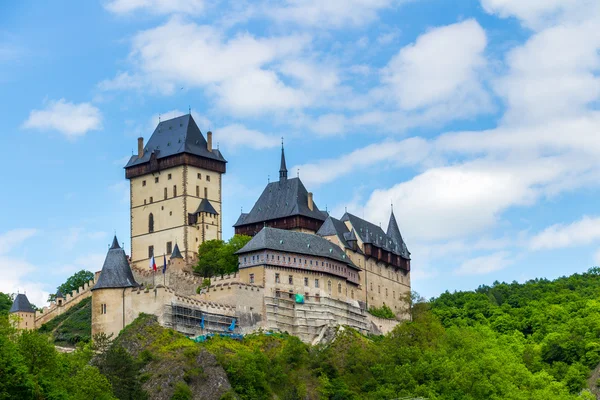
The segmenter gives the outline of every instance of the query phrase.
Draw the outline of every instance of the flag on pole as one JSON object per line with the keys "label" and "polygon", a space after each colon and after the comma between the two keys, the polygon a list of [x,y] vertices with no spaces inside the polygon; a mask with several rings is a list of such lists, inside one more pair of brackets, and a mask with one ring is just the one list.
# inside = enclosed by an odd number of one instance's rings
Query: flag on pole
{"label": "flag on pole", "polygon": [[157,270],[157,266],[156,265],[154,256],[152,256],[150,260],[150,269],[153,269],[151,270],[155,271]]}
{"label": "flag on pole", "polygon": [[164,261],[163,266],[162,273],[164,274],[166,273],[167,265],[166,259],[166,255],[163,255],[164,258],[163,263]]}

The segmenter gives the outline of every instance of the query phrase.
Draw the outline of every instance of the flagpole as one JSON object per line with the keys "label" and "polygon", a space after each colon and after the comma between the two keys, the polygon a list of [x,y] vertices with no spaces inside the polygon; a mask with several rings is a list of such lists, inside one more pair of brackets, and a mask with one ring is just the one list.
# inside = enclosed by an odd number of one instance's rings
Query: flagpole
{"label": "flagpole", "polygon": [[[166,269],[163,265],[163,285],[166,286]],[[163,258],[164,256],[164,262],[166,266],[166,256],[164,253]]]}

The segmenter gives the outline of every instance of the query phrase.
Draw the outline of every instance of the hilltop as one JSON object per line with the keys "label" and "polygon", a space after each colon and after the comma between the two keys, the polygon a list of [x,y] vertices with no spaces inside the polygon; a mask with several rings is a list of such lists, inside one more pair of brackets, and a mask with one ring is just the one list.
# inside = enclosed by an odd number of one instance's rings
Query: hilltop
{"label": "hilltop", "polygon": [[[538,279],[522,283],[497,283],[470,291],[443,294],[437,298],[412,304],[413,321],[402,324],[387,336],[364,336],[351,329],[342,327],[332,332],[330,343],[314,346],[307,345],[292,335],[263,333],[246,336],[241,340],[217,337],[197,343],[176,332],[158,325],[154,316],[142,315],[111,342],[95,347],[101,353],[92,360],[87,345],[79,344],[79,349],[71,355],[61,355],[65,362],[79,362],[89,356],[88,361],[98,372],[97,380],[110,384],[109,396],[120,398],[181,399],[203,398],[276,399],[383,399],[414,397],[433,399],[594,399],[598,389],[599,370],[594,370],[600,361],[600,268],[592,268],[588,272],[554,280]],[[37,383],[45,368],[26,356],[28,351],[15,336],[4,334],[0,360],[7,360],[6,351],[13,349],[24,356],[14,358],[16,365],[24,365],[27,379]],[[53,340],[62,336],[56,334],[72,319],[79,320],[88,305],[84,304],[60,322],[50,321],[47,326],[55,326]],[[44,338],[43,333],[35,332],[26,336]]]}

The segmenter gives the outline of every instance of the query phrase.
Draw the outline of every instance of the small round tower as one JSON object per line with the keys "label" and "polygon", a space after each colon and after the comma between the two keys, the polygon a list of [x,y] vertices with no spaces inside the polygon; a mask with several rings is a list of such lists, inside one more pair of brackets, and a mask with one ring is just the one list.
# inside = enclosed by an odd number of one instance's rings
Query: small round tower
{"label": "small round tower", "polygon": [[115,338],[121,330],[125,327],[125,314],[126,310],[125,303],[125,293],[126,289],[139,286],[134,278],[125,252],[119,245],[116,235],[108,252],[97,282],[92,289],[92,336],[99,333],[112,334]]}

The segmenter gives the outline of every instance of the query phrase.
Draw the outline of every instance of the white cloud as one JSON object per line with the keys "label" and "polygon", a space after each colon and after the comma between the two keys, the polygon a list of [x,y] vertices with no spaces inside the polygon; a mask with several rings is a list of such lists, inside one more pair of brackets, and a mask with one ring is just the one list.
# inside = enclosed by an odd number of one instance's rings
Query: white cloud
{"label": "white cloud", "polygon": [[411,165],[420,162],[427,156],[428,148],[426,141],[420,138],[412,138],[400,142],[390,141],[368,145],[338,158],[322,160],[315,163],[294,166],[292,170],[300,169],[303,182],[309,186],[315,186],[329,182],[339,177],[347,174],[357,169],[362,169],[386,161],[394,160],[395,165]]}
{"label": "white cloud", "polygon": [[129,14],[135,11],[143,10],[153,14],[164,14],[179,13],[195,15],[201,14],[204,10],[205,4],[204,0],[112,0],[105,3],[105,8],[111,12],[117,14]]}
{"label": "white cloud", "polygon": [[43,289],[45,285],[31,280],[39,275],[39,269],[28,262],[9,253],[13,254],[20,250],[24,242],[38,233],[37,229],[16,229],[0,234],[0,275],[3,277],[0,280],[0,292],[9,293],[25,292],[31,302],[39,306],[44,305],[49,293]]}
{"label": "white cloud", "polygon": [[563,21],[565,17],[581,17],[591,9],[598,4],[595,0],[490,0],[481,0],[484,10],[489,13],[497,14],[501,17],[508,17],[513,16],[523,21],[527,27],[538,29],[549,24],[555,24]]}
{"label": "white cloud", "polygon": [[487,64],[483,53],[487,43],[485,31],[475,20],[468,20],[463,22],[434,29],[420,36],[415,43],[402,48],[391,60],[383,72],[383,79],[390,87],[393,95],[402,109],[410,111],[450,103],[469,104],[468,109],[470,113],[486,107],[490,101],[480,83],[482,71]]}
{"label": "white cloud", "polygon": [[29,117],[23,124],[23,128],[45,130],[55,130],[61,133],[71,140],[84,135],[89,131],[94,130],[98,130],[102,128],[102,116],[99,109],[89,103],[82,103],[78,104],[67,102],[64,98],[57,101],[49,101],[44,109],[31,111]]}
{"label": "white cloud", "polygon": [[261,132],[247,128],[243,125],[239,124],[232,124],[215,130],[213,141],[218,142],[227,148],[248,147],[254,149],[272,148],[278,146],[280,142],[278,137],[270,135],[267,135]]}
{"label": "white cloud", "polygon": [[568,179],[571,165],[561,158],[550,157],[536,160],[513,160],[509,162],[484,160],[477,160],[458,165],[431,168],[409,180],[395,185],[388,189],[374,190],[365,206],[367,219],[374,221],[386,220],[389,213],[388,206],[391,200],[395,206],[396,214],[409,236],[414,240],[456,239],[486,230],[495,224],[503,211],[510,207],[521,205],[531,205],[545,194],[545,187],[551,183]]}
{"label": "white cloud", "polygon": [[37,234],[39,230],[33,229],[16,229],[0,234],[0,255],[8,253],[12,249],[21,245],[24,241]]}
{"label": "white cloud", "polygon": [[[311,40],[309,36],[295,35],[277,37],[257,38],[248,33],[242,33],[229,38],[212,26],[195,24],[174,16],[163,25],[140,32],[133,37],[130,58],[135,72],[120,72],[115,78],[101,82],[98,87],[105,90],[135,89],[143,87],[169,94],[181,88],[204,88],[208,95],[214,95],[214,103],[230,113],[248,115],[303,107],[309,104],[310,98],[301,88],[286,85],[275,66],[296,59]],[[305,81],[307,77],[299,62],[285,64],[287,73]]]}
{"label": "white cloud", "polygon": [[482,275],[501,270],[509,266],[512,262],[509,258],[509,253],[502,251],[491,254],[474,258],[463,263],[453,272],[457,275]]}
{"label": "white cloud", "polygon": [[282,23],[290,22],[294,22],[301,25],[323,28],[325,27],[342,28],[362,26],[376,20],[378,12],[384,9],[407,2],[400,0],[330,0],[326,1],[316,0],[286,0],[286,5],[267,9],[267,13],[276,20]]}
{"label": "white cloud", "polygon": [[568,225],[562,224],[556,224],[549,227],[534,236],[530,242],[530,249],[536,250],[562,248],[588,244],[600,240],[600,217],[594,217],[584,216],[583,218]]}
{"label": "white cloud", "polygon": [[509,52],[507,58],[509,69],[506,75],[495,81],[494,88],[506,101],[509,109],[504,118],[508,123],[514,124],[521,123],[544,122],[551,118],[577,117],[587,105],[597,100],[600,95],[600,78],[597,73],[600,68],[600,32],[597,28],[600,17],[577,25],[562,25],[546,29],[532,36],[524,45]]}

